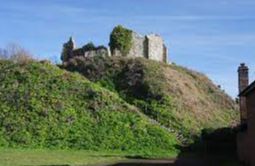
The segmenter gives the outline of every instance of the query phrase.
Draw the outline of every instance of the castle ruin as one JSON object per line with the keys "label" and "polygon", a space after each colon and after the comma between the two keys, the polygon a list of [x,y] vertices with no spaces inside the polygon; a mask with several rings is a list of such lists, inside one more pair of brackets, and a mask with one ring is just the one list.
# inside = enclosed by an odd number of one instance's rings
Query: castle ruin
{"label": "castle ruin", "polygon": [[63,44],[63,48],[61,56],[61,59],[64,63],[65,62],[74,57],[80,56],[85,57],[92,57],[97,55],[106,56],[110,56],[110,52],[109,49],[103,46],[94,47],[93,43],[89,43],[84,46],[80,48],[78,48],[76,47],[74,39],[71,36],[68,42],[67,42]]}
{"label": "castle ruin", "polygon": [[[168,51],[167,53],[167,48],[164,43],[163,38],[156,34],[153,34],[142,36],[139,34],[135,32],[132,32],[132,45],[130,50],[126,56],[129,57],[144,57],[144,58],[158,61],[163,62],[167,62],[167,57]],[[121,52],[117,49],[112,52],[112,56],[122,56]]]}
{"label": "castle ruin", "polygon": [[161,36],[160,36],[156,34],[151,34],[143,36],[137,33],[132,31],[131,46],[131,47],[127,54],[123,55],[123,54],[120,50],[116,48],[110,51],[110,48],[105,47],[103,46],[95,47],[94,45],[88,48],[88,44],[83,47],[79,48],[76,48],[75,42],[72,37],[71,37],[67,43],[64,43],[61,58],[63,62],[68,61],[70,58],[79,56],[88,57],[92,57],[97,55],[106,56],[123,56],[132,58],[140,57],[144,57],[144,58],[167,63],[167,59],[168,51]]}

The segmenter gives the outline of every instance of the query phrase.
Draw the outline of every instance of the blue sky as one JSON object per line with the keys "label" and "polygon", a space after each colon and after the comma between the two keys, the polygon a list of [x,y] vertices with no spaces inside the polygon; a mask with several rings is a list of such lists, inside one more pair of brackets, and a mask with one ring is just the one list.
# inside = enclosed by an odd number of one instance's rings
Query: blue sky
{"label": "blue sky", "polygon": [[254,60],[255,50],[255,0],[106,0],[45,0],[41,1],[29,0],[0,0],[3,1],[0,6],[0,47],[4,47],[9,43],[18,43],[40,58],[47,58],[57,62],[62,48],[62,44],[67,40],[69,36],[73,36],[76,40],[78,45],[82,45],[90,41],[99,44],[107,45],[109,40],[109,34],[115,25],[121,24],[142,34],[154,32],[163,36],[169,50],[169,60],[178,64],[204,73],[210,77],[216,84],[220,84],[231,96],[235,97],[237,94],[237,75],[236,70],[240,62],[246,62],[249,66],[251,79],[255,78],[255,64]]}

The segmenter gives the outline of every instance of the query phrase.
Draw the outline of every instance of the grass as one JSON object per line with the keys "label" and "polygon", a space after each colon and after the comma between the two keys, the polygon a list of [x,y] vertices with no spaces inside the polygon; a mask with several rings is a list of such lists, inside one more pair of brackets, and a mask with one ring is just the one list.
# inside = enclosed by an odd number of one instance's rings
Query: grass
{"label": "grass", "polygon": [[58,150],[40,149],[36,150],[26,149],[0,149],[0,166],[10,166],[29,165],[33,166],[46,165],[90,165],[103,164],[117,162],[117,161],[125,159],[125,157],[120,155],[118,156],[114,153],[109,155],[108,153],[87,151],[81,150]]}
{"label": "grass", "polygon": [[125,160],[129,160],[131,158],[135,158],[140,157],[153,159],[154,158],[167,158],[171,159],[177,157],[177,153],[172,153],[166,152],[151,156],[145,156],[141,156],[134,152],[112,151],[101,151],[77,150],[67,149],[63,150],[49,149],[23,149],[15,148],[17,149],[9,148],[2,148],[0,151],[0,166],[16,166],[25,165],[29,166],[50,165],[91,165],[98,165],[103,164],[103,165],[115,163]]}
{"label": "grass", "polygon": [[[65,150],[43,149],[0,149],[0,166],[43,166],[41,165],[48,166],[56,165],[63,166],[61,165],[76,166],[80,165],[87,166],[94,166],[111,164],[121,162],[125,160],[129,160],[130,157],[132,157],[132,154],[125,152],[116,151],[114,152],[105,151],[97,152],[93,151],[77,150]],[[205,160],[209,163],[214,163],[215,165],[226,166],[239,166],[238,160],[231,155],[226,154],[214,155],[210,154],[204,155],[192,153],[193,154],[185,154],[179,158],[181,160],[191,160],[198,161]],[[173,159],[177,157],[178,162],[178,156],[172,154],[167,156],[161,156],[161,158],[167,159]],[[157,157],[160,158],[160,156]]]}

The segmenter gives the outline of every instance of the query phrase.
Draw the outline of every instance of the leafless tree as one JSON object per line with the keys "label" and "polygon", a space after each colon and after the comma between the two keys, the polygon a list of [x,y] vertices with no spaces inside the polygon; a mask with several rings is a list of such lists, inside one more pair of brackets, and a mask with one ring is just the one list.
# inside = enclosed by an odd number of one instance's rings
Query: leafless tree
{"label": "leafless tree", "polygon": [[17,44],[8,44],[6,48],[2,49],[0,49],[0,59],[4,59],[11,60],[18,63],[25,63],[29,61],[33,60],[33,57],[31,53],[19,45]]}
{"label": "leafless tree", "polygon": [[6,49],[4,49],[0,48],[0,60],[3,59],[8,59],[7,54],[7,53]]}

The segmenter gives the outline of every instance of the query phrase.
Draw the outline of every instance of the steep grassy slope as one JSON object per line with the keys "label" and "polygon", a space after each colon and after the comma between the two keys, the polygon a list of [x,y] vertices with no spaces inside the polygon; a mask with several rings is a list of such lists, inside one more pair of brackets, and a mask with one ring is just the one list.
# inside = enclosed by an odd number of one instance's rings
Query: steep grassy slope
{"label": "steep grassy slope", "polygon": [[198,135],[203,128],[217,128],[229,126],[237,122],[238,115],[234,101],[208,79],[205,75],[179,66],[166,64],[140,58],[136,59],[131,59],[120,57],[99,57],[87,58],[77,57],[72,59],[67,63],[65,63],[62,67],[72,71],[78,71],[91,80],[98,83],[111,90],[118,93],[125,100],[131,104],[135,105],[141,109],[143,113],[167,128],[173,133],[184,143],[188,143],[192,141],[192,137]]}
{"label": "steep grassy slope", "polygon": [[15,63],[8,61],[0,61],[0,147],[7,147],[49,148],[70,148],[96,150],[120,150],[144,155],[149,153],[154,154],[175,153],[176,137],[157,125],[153,124],[134,107],[128,104],[116,94],[93,83],[78,74],[68,72],[48,63],[30,62],[26,64]]}

